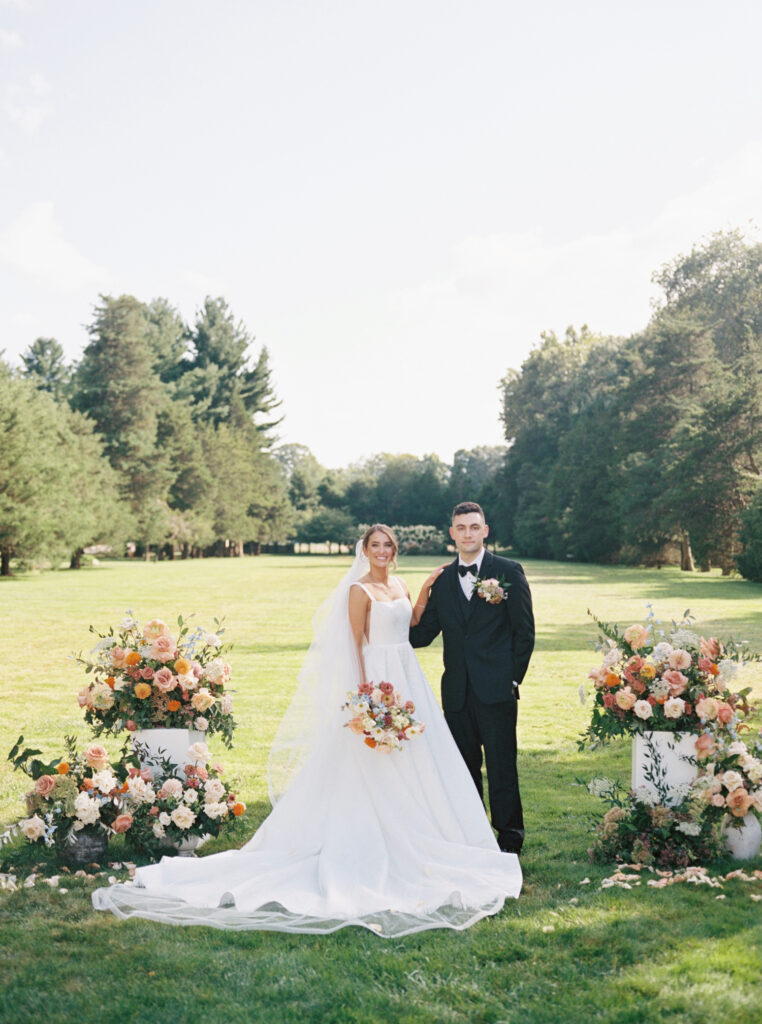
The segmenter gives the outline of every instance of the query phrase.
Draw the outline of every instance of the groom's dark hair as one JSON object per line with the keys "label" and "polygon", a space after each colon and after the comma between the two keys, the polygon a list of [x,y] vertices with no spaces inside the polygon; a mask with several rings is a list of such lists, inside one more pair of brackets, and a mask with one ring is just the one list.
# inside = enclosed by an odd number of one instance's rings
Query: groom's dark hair
{"label": "groom's dark hair", "polygon": [[456,516],[475,513],[480,515],[483,522],[487,522],[482,508],[477,502],[464,501],[457,504],[452,511],[452,518],[453,520]]}

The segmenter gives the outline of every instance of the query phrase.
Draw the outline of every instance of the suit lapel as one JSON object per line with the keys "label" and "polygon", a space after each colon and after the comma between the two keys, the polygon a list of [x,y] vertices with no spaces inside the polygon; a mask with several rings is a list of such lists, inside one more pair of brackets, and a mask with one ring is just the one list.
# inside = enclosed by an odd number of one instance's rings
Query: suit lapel
{"label": "suit lapel", "polygon": [[460,582],[458,570],[458,558],[456,557],[455,561],[451,564],[450,577],[451,575],[450,590],[451,598],[464,625],[466,622],[466,613],[467,609],[463,606],[466,604]]}
{"label": "suit lapel", "polygon": [[[485,552],[477,578],[480,580],[492,578],[492,568],[493,558],[489,551],[485,549]],[[481,606],[487,607],[487,602],[483,599],[478,597],[474,589],[470,603],[472,607],[472,614],[481,614]]]}

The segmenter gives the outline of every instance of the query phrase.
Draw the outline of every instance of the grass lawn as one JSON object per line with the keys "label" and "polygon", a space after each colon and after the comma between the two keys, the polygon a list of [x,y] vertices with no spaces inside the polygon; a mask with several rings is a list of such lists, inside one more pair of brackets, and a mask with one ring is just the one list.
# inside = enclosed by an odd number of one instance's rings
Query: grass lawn
{"label": "grass lawn", "polygon": [[[757,1024],[762,1018],[762,903],[749,898],[762,887],[729,881],[721,891],[702,886],[600,890],[599,882],[610,870],[589,864],[590,814],[603,806],[574,781],[602,774],[629,780],[630,742],[593,752],[578,753],[576,739],[588,720],[576,691],[597,658],[589,647],[595,631],[585,611],[625,624],[644,619],[648,600],[666,621],[691,610],[704,634],[743,637],[762,650],[761,587],[744,581],[675,571],[526,562],[538,626],[536,651],[522,693],[519,724],[520,774],[527,829],[522,898],[464,933],[430,931],[391,942],[357,928],[322,937],[170,927],[142,921],[123,922],[90,909],[91,881],[72,879],[65,894],[45,884],[0,895],[0,1019],[6,1024],[93,1022],[338,1022],[660,1022]],[[311,615],[349,563],[348,557],[267,557],[150,564],[107,563],[75,572],[31,574],[0,581],[0,758],[20,734],[51,756],[61,753],[65,733],[88,737],[75,697],[85,678],[69,654],[93,646],[87,625],[115,625],[129,608],[142,620],[190,615],[211,629],[214,616],[225,616],[239,723],[232,752],[211,740],[249,809],[233,834],[206,845],[204,853],[243,843],[268,812],[265,771],[268,746],[289,699],[311,632]],[[0,760],[0,823],[20,817],[27,780]],[[399,567],[413,591],[437,559],[409,558]],[[442,651],[439,642],[418,653],[426,674],[437,690]],[[762,673],[748,670],[758,696],[762,696]],[[713,867],[719,874],[738,866],[728,860]]]}

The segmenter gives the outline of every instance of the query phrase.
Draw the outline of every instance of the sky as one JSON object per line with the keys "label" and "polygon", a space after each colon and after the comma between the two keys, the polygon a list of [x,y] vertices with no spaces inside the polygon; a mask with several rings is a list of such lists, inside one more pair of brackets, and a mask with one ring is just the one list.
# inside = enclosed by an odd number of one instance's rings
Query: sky
{"label": "sky", "polygon": [[0,347],[13,364],[37,336],[56,337],[71,360],[79,359],[99,294],[165,297],[190,321],[207,295],[223,296],[254,337],[252,356],[267,345],[282,413],[281,441],[308,445],[322,464],[336,468],[378,452],[436,453],[448,462],[457,449],[502,442],[499,382],[509,368],[518,368],[544,332],[585,324],[598,334],[627,335],[646,326],[655,296],[651,273],[716,231],[738,228],[757,241],[762,220],[762,88],[759,67],[762,7],[757,0],[523,0],[129,0],[0,0]]}

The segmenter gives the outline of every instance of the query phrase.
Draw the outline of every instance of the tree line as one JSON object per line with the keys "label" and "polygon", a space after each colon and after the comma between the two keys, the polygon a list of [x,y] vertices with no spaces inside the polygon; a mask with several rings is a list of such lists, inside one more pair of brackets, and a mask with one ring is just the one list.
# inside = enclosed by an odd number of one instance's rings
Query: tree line
{"label": "tree line", "polygon": [[683,569],[721,567],[725,574],[737,569],[753,580],[762,577],[762,245],[748,243],[739,231],[718,233],[663,267],[653,276],[662,294],[645,329],[629,337],[600,337],[586,329],[568,330],[563,338],[547,333],[517,371],[508,371],[502,382],[502,418],[508,450],[498,484],[499,531],[506,542],[530,557],[584,561],[658,564],[679,560]]}

